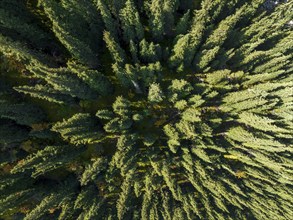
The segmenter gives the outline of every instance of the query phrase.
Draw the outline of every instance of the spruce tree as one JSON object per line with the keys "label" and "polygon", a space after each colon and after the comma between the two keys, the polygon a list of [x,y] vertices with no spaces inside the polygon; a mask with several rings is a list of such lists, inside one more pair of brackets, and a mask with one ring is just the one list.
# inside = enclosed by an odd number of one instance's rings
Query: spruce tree
{"label": "spruce tree", "polygon": [[39,123],[45,121],[45,115],[43,111],[37,106],[31,105],[27,103],[21,103],[15,104],[3,102],[2,104],[0,101],[0,117],[3,118],[14,120],[17,124],[30,126],[31,125]]}
{"label": "spruce tree", "polygon": [[52,128],[53,131],[58,132],[59,132],[64,139],[69,141],[70,143],[78,145],[81,144],[92,143],[99,140],[99,138],[101,135],[99,131],[99,126],[98,121],[89,114],[87,114],[79,113],[68,119],[61,122],[56,123]]}
{"label": "spruce tree", "polygon": [[139,14],[132,0],[128,0],[127,2],[126,0],[125,6],[124,8],[120,10],[120,17],[122,24],[123,33],[124,39],[125,41],[134,40],[141,40],[144,36],[144,32],[143,27],[140,21]]}
{"label": "spruce tree", "polygon": [[212,1],[206,0],[150,0],[144,1],[122,0],[43,0],[33,1],[1,0],[0,5],[0,219],[114,219],[187,220],[202,219],[292,219],[292,189],[292,90],[292,14],[293,4],[289,1],[281,1],[277,4],[263,0]]}
{"label": "spruce tree", "polygon": [[[52,30],[61,43],[66,47],[68,51],[72,56],[74,58],[90,67],[97,67],[98,61],[97,55],[98,47],[97,49],[99,36],[101,37],[100,31],[95,26],[99,25],[93,20],[95,19],[99,19],[98,12],[92,9],[91,11],[89,19],[84,17],[88,10],[87,8],[94,9],[93,4],[89,1],[84,1],[87,2],[86,9],[79,5],[78,1],[70,2],[64,0],[60,3],[50,0],[40,0],[39,5],[43,7],[45,13],[52,23]],[[94,28],[87,28],[87,26],[92,26],[95,25]],[[77,21],[80,25],[76,26]],[[75,6],[73,10],[71,9]],[[95,22],[95,24],[90,23]]]}

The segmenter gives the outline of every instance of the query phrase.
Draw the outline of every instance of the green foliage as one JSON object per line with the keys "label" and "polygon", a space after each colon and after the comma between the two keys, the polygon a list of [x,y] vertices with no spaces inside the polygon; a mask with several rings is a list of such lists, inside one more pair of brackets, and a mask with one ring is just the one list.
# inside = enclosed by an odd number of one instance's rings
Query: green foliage
{"label": "green foliage", "polygon": [[246,124],[246,125],[259,130],[266,132],[270,132],[278,134],[279,133],[288,133],[289,131],[287,129],[281,128],[277,126],[272,124],[274,121],[274,120],[264,117],[259,116],[255,114],[246,112],[242,112],[239,116],[239,122]]}
{"label": "green foliage", "polygon": [[60,133],[63,138],[73,144],[77,145],[82,144],[93,143],[99,141],[99,140],[102,135],[102,131],[100,129],[99,131],[99,126],[98,121],[89,114],[78,113],[80,114],[76,114],[67,120],[62,121],[64,122],[59,122],[55,124],[52,128],[53,131]]}
{"label": "green foliage", "polygon": [[154,83],[150,85],[148,96],[148,100],[151,102],[155,103],[159,103],[163,101],[164,97],[164,95],[161,89],[159,84],[158,83]]}
{"label": "green foliage", "polygon": [[48,195],[42,199],[42,201],[32,210],[26,215],[24,219],[26,220],[39,219],[43,218],[50,210],[58,209],[62,204],[62,202],[70,197],[71,191],[73,187],[71,182],[70,186],[69,184],[65,184],[58,187],[57,186],[56,192],[53,192]]}
{"label": "green foliage", "polygon": [[65,68],[57,68],[59,69],[48,68],[41,66],[40,67],[36,66],[30,68],[31,72],[37,77],[44,79],[47,83],[49,85],[56,91],[57,91],[62,94],[70,95],[73,97],[77,97],[81,99],[91,99],[96,98],[97,94],[89,88],[87,84],[86,83],[82,81],[82,77],[81,79],[74,75]]}
{"label": "green foliage", "polygon": [[130,111],[130,102],[126,99],[121,96],[118,96],[113,104],[113,111],[117,114],[121,116],[125,116],[129,114],[130,113],[129,109]]}
{"label": "green foliage", "polygon": [[159,44],[154,44],[153,42],[149,43],[144,39],[139,43],[139,49],[140,57],[142,61],[148,63],[155,62],[160,60],[161,56],[162,53],[161,48]]}
{"label": "green foliage", "polygon": [[62,146],[48,146],[43,149],[44,150],[39,150],[36,154],[32,155],[19,163],[11,170],[12,173],[16,173],[23,172],[28,169],[33,170],[31,175],[34,179],[35,178],[45,173],[49,172],[58,168],[72,161],[75,157],[79,155],[81,151],[79,150],[72,151],[71,147],[66,145]]}
{"label": "green foliage", "polygon": [[88,68],[84,66],[79,65],[75,63],[68,63],[69,70],[76,74],[79,78],[83,81],[94,91],[103,96],[113,92],[113,87],[109,79],[102,74],[96,70],[93,70]]}
{"label": "green foliage", "polygon": [[199,219],[292,219],[292,189],[292,84],[292,3],[283,1],[269,8],[265,0],[238,1],[181,0],[126,0],[43,0],[33,1],[1,0],[0,6],[0,219],[110,219],[190,220]]}
{"label": "green foliage", "polygon": [[107,162],[108,161],[104,158],[98,158],[94,160],[93,163],[86,168],[83,173],[80,181],[81,185],[87,185],[88,183],[88,182],[96,180],[101,172],[105,171],[106,166]]}
{"label": "green foliage", "polygon": [[192,89],[193,89],[191,85],[187,81],[183,80],[179,80],[175,79],[177,80],[173,80],[171,86],[170,84],[169,88],[168,88],[170,92],[169,99],[172,102],[176,102],[176,101],[181,99],[184,98],[190,94],[191,94]]}
{"label": "green foliage", "polygon": [[124,64],[126,55],[124,51],[120,46],[115,40],[111,34],[111,32],[106,32],[108,31],[104,32],[104,40],[111,54],[111,55],[117,64]]}
{"label": "green foliage", "polygon": [[34,86],[20,86],[13,88],[17,91],[26,94],[30,95],[30,96],[46,100],[50,102],[52,102],[60,104],[69,104],[74,102],[74,100],[71,96],[64,94],[61,93],[48,86],[38,84]]}
{"label": "green foliage", "polygon": [[[227,17],[219,23],[218,27],[213,31],[207,39],[205,43],[200,50],[203,52],[197,54],[195,60],[196,58],[197,67],[200,71],[207,67],[211,60],[215,59],[214,58],[217,54],[225,40],[231,31],[237,23],[241,18],[241,16],[245,16],[243,14],[248,11],[246,5],[245,5],[235,11],[237,12],[236,13]],[[209,69],[208,67],[207,72]]]}
{"label": "green foliage", "polygon": [[188,10],[179,20],[176,26],[176,35],[185,34],[187,33],[185,32],[187,32],[190,25],[190,10]]}
{"label": "green foliage", "polygon": [[18,143],[27,139],[28,137],[28,130],[25,128],[8,121],[5,122],[1,120],[0,131],[0,146],[9,146],[9,144],[14,143]]}
{"label": "green foliage", "polygon": [[[106,28],[111,34],[115,39],[116,41],[118,36],[118,30],[117,32],[118,26],[118,21],[112,17],[111,11],[108,5],[107,6],[107,1],[103,0],[95,0],[96,5],[100,12]],[[115,1],[116,0],[112,1],[115,2]],[[116,13],[118,12],[116,11],[115,11]],[[119,0],[118,1],[119,3]]]}
{"label": "green foliage", "polygon": [[9,57],[13,56],[16,60],[21,62],[25,64],[32,62],[42,62],[45,64],[51,64],[52,66],[52,61],[49,57],[42,53],[38,51],[30,49],[29,47],[24,44],[22,44],[9,38],[2,35],[0,35],[0,37],[1,53],[8,57]]}
{"label": "green foliage", "polygon": [[[89,1],[85,1],[82,5],[86,7],[81,7],[78,1],[69,2],[64,0],[60,3],[50,0],[40,0],[39,3],[43,8],[46,15],[50,20],[52,24],[52,30],[61,43],[65,46],[68,51],[72,56],[72,57],[89,66],[90,67],[97,67],[98,62],[97,55],[98,47],[97,49],[99,36],[101,37],[101,30],[97,29],[99,23],[96,21],[99,19],[98,12],[93,9],[93,4]],[[81,24],[76,27],[76,23]],[[86,27],[88,26],[92,27],[89,29]],[[73,6],[75,10],[72,10]]]}
{"label": "green foliage", "polygon": [[157,41],[161,40],[164,34],[164,27],[165,23],[164,18],[164,11],[163,9],[164,5],[164,1],[162,0],[153,0],[155,1],[151,1],[148,6],[149,8],[149,15],[150,13],[149,20],[149,26],[150,26],[153,38]]}
{"label": "green foliage", "polygon": [[17,41],[24,41],[28,43],[33,45],[37,48],[42,50],[46,47],[50,46],[49,42],[53,40],[52,35],[47,33],[37,20],[35,15],[27,8],[25,2],[20,2],[16,0],[3,0],[0,4],[0,16],[1,24],[0,22],[1,33],[7,37]]}
{"label": "green foliage", "polygon": [[124,8],[120,10],[120,19],[122,24],[123,34],[124,39],[126,42],[130,40],[136,41],[137,40],[141,40],[144,36],[144,30],[142,25],[140,21],[139,14],[132,0],[127,0]]}
{"label": "green foliage", "polygon": [[3,118],[14,120],[17,124],[31,126],[29,125],[40,123],[44,121],[45,119],[45,115],[43,111],[37,106],[32,105],[27,103],[23,103],[11,104],[4,102],[0,102],[0,117]]}
{"label": "green foliage", "polygon": [[199,46],[206,29],[211,19],[210,16],[211,11],[216,7],[220,8],[219,5],[219,1],[214,1],[211,3],[208,1],[203,1],[201,10],[197,10],[189,32],[184,35],[178,35],[178,36],[172,50],[172,55],[170,58],[170,63],[172,67],[176,67],[178,71],[182,71],[186,68],[190,67],[196,52]]}

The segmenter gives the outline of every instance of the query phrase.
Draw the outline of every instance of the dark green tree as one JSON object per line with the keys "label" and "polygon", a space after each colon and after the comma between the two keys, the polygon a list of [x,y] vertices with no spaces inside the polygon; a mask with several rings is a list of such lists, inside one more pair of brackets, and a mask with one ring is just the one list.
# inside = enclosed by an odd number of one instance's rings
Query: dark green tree
{"label": "dark green tree", "polygon": [[[52,30],[61,43],[64,45],[73,58],[84,64],[88,65],[90,67],[97,67],[98,63],[97,51],[100,49],[97,47],[99,44],[99,35],[101,39],[101,31],[96,27],[100,24],[96,22],[99,19],[98,12],[94,10],[93,4],[89,1],[84,1],[81,6],[78,1],[69,2],[65,0],[58,3],[56,1],[48,0],[40,0],[39,5],[43,7],[45,13],[50,20],[52,24]],[[81,25],[76,26],[75,23],[79,23]],[[93,27],[88,29],[87,26]]]}
{"label": "dark green tree", "polygon": [[37,106],[32,105],[27,103],[20,103],[14,104],[0,101],[0,117],[3,118],[14,120],[17,124],[21,125],[25,125],[29,126],[33,124],[41,123],[42,122],[46,120],[45,115],[43,111]]}

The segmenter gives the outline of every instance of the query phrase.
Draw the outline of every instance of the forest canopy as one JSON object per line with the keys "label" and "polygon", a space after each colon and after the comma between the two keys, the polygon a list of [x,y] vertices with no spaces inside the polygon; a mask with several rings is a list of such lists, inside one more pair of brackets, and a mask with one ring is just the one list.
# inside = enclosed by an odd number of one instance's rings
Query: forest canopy
{"label": "forest canopy", "polygon": [[293,172],[292,144],[293,136],[293,1],[250,0],[31,0],[0,0],[0,219],[49,220],[188,220],[204,219],[213,220],[241,220],[266,219],[291,220],[293,215]]}

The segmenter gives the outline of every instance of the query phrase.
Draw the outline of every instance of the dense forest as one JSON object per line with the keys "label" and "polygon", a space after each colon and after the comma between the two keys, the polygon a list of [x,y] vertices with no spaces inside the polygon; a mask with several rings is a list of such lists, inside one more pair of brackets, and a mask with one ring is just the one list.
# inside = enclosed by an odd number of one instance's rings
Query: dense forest
{"label": "dense forest", "polygon": [[0,219],[9,220],[208,220],[292,220],[293,212],[293,54],[293,1],[252,0],[0,0]]}

